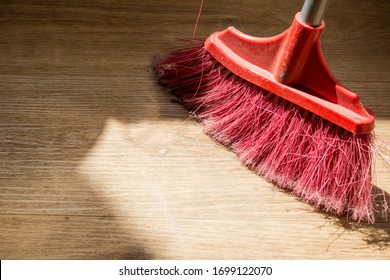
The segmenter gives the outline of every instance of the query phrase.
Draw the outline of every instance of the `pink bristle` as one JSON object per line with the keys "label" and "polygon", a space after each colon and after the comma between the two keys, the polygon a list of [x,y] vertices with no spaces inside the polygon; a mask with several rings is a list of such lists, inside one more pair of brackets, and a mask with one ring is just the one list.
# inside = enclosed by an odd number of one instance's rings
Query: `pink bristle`
{"label": "pink bristle", "polygon": [[205,132],[218,142],[222,143],[236,153],[242,162],[252,170],[266,179],[282,188],[290,190],[304,201],[312,204],[328,212],[340,215],[347,214],[354,220],[374,222],[374,212],[371,180],[372,144],[373,134],[359,135],[347,131],[238,77],[225,68],[206,51],[203,46],[199,45],[193,48],[177,51],[158,63],[156,67],[161,83],[166,86],[183,102],[204,125]]}

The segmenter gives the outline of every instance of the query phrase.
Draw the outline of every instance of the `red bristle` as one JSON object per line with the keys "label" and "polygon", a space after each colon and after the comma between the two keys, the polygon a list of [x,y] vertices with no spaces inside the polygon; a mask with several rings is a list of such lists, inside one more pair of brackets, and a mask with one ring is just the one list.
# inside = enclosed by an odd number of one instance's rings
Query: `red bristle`
{"label": "red bristle", "polygon": [[161,83],[166,86],[183,102],[204,125],[205,132],[217,141],[232,149],[244,164],[267,180],[283,188],[290,190],[304,201],[312,204],[326,211],[340,215],[347,214],[354,220],[374,222],[374,215],[371,178],[372,147],[373,134],[359,135],[347,131],[234,75],[211,56],[201,44],[193,48],[177,51],[158,63],[156,67]]}

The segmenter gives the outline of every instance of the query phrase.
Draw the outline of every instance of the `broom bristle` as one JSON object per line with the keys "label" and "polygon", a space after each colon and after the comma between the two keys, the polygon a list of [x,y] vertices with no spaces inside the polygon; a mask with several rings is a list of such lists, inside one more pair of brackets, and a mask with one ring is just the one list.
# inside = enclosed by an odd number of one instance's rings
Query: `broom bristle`
{"label": "broom bristle", "polygon": [[156,68],[161,83],[167,87],[204,125],[205,132],[218,142],[222,143],[236,153],[242,162],[249,168],[269,181],[292,192],[303,200],[327,212],[341,215],[345,214],[357,221],[365,220],[374,223],[374,212],[371,180],[372,150],[373,134],[357,135],[343,129],[275,95],[236,76],[214,59],[200,44],[199,46],[174,52],[165,59],[157,63]]}

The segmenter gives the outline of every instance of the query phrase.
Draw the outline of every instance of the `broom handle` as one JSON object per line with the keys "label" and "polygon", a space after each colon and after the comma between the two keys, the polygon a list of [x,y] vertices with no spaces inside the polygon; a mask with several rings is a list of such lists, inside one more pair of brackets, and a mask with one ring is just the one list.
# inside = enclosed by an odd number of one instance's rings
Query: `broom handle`
{"label": "broom handle", "polygon": [[301,20],[307,24],[313,27],[316,27],[320,25],[324,17],[325,12],[329,2],[329,0],[305,0],[301,12]]}

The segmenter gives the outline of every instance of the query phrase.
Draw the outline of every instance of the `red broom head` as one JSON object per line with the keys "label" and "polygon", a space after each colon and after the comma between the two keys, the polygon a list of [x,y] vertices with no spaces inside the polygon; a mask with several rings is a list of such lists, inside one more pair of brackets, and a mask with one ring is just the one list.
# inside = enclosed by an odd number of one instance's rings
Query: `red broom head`
{"label": "red broom head", "polygon": [[235,75],[224,67],[207,52],[202,44],[191,48],[177,51],[155,65],[161,83],[167,87],[204,125],[205,132],[218,142],[228,147],[237,154],[241,161],[252,170],[266,179],[282,188],[290,190],[304,201],[313,204],[324,211],[341,215],[346,214],[354,220],[374,222],[374,212],[371,179],[372,179],[372,151],[373,133],[363,134],[355,134],[346,130]]}

